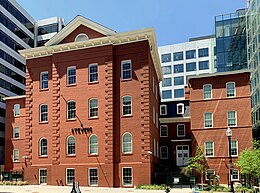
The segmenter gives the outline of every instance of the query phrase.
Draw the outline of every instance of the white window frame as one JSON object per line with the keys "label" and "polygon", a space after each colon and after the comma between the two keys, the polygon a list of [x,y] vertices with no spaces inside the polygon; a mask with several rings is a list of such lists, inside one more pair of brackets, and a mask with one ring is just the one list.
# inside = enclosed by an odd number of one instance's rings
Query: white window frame
{"label": "white window frame", "polygon": [[[71,100],[67,101],[67,120],[76,120],[76,101],[74,100]],[[73,118],[69,118],[69,111],[68,104],[71,102],[75,102],[75,117]],[[74,109],[70,110],[71,111]]]}
{"label": "white window frame", "polygon": [[[133,152],[133,138],[131,133],[129,132],[125,132],[122,136],[122,153],[125,154],[132,154]],[[124,142],[124,138],[126,134],[129,134],[131,137],[131,142]],[[129,145],[130,143],[131,151],[125,151],[124,148],[127,143]]]}
{"label": "white window frame", "polygon": [[159,142],[157,140],[157,156],[159,159]]}
{"label": "white window frame", "polygon": [[[42,157],[47,157],[48,156],[48,140],[45,138],[41,138],[39,141],[39,156]],[[42,140],[46,140],[47,143],[46,148],[46,154],[47,152],[46,156],[45,154],[42,154],[42,147],[41,142]]]}
{"label": "white window frame", "polygon": [[[13,130],[13,139],[20,139],[20,128],[18,127],[14,127]],[[17,132],[19,136],[17,137],[15,137],[15,135]]]}
{"label": "white window frame", "polygon": [[[122,61],[121,62],[121,80],[131,80],[132,78],[132,61],[130,60],[124,60]],[[130,71],[131,77],[129,78],[123,78],[123,72],[127,70],[123,70],[123,65],[127,63],[130,63]]]}
{"label": "white window frame", "polygon": [[20,104],[14,104],[14,117],[16,117],[20,116]]}
{"label": "white window frame", "polygon": [[[212,99],[212,84],[204,84],[203,87],[203,98],[204,100],[211,99]],[[208,94],[209,94],[209,93],[208,93],[206,93],[205,86],[206,88],[206,86],[210,86],[210,89],[210,97],[205,97],[205,95]],[[207,92],[208,92],[209,92],[208,90]]]}
{"label": "white window frame", "polygon": [[[232,111],[228,111],[227,114],[227,123],[228,127],[237,127],[237,112],[233,110]],[[235,113],[235,125],[229,125],[229,121],[230,121],[229,117],[229,113],[230,113],[233,112]]]}
{"label": "white window frame", "polygon": [[208,176],[208,171],[213,171],[213,175],[215,175],[215,170],[211,169],[207,169],[205,173],[205,180],[207,181],[211,180],[207,178]]}
{"label": "white window frame", "polygon": [[[168,137],[168,125],[161,125],[160,128],[160,137]],[[162,135],[162,128],[166,129],[167,132],[166,135]]]}
{"label": "white window frame", "polygon": [[153,105],[153,124],[155,124],[155,119],[156,121],[155,114],[155,107]]}
{"label": "white window frame", "polygon": [[[92,134],[89,138],[89,155],[98,155],[98,136],[96,134]],[[92,137],[96,137],[97,139],[97,143],[93,144],[91,144],[91,139]],[[91,146],[93,146],[96,145],[97,147],[97,152],[91,152]]]}
{"label": "white window frame", "polygon": [[[231,145],[232,147],[232,141],[237,141],[236,142],[236,146],[237,154],[235,155],[230,155],[233,157],[238,157],[239,152],[238,151],[238,140],[234,139],[234,140],[231,139],[230,145],[231,150],[231,154],[232,152],[233,147],[232,149]],[[228,152],[229,152],[229,151],[228,150]]]}
{"label": "white window frame", "polygon": [[[13,149],[13,162],[17,162],[15,163],[19,162],[19,149]],[[15,152],[17,152],[17,157],[15,156]]]}
{"label": "white window frame", "polygon": [[[98,168],[88,168],[88,182],[89,186],[97,187],[98,185],[99,179],[98,172]],[[97,177],[97,184],[91,184],[91,179],[89,178],[91,178],[90,174],[90,170],[97,170],[97,176],[94,177]]]}
{"label": "white window frame", "polygon": [[[177,106],[177,114],[184,114],[184,104],[182,103],[178,103]],[[179,112],[179,107],[183,108],[181,110],[181,112]]]}
{"label": "white window frame", "polygon": [[[77,80],[76,77],[77,73],[76,72],[76,66],[70,66],[68,67],[67,68],[67,85],[76,85]],[[75,75],[73,75],[73,78],[75,76],[75,83],[69,83],[69,79],[71,76],[69,76],[69,70],[71,69],[75,69]]]}
{"label": "white window frame", "polygon": [[[167,105],[160,105],[160,115],[167,115]],[[161,109],[165,108],[165,113],[163,113],[163,110]]]}
{"label": "white window frame", "polygon": [[[122,182],[122,186],[126,187],[130,187],[133,186],[133,168],[131,167],[122,167],[122,180],[121,178]],[[131,184],[124,184],[124,169],[131,169]]]}
{"label": "white window frame", "polygon": [[154,137],[154,144],[153,142],[154,146],[154,155],[155,157],[157,152],[155,151],[157,150],[156,145],[156,141]]}
{"label": "white window frame", "polygon": [[[48,76],[48,71],[43,71],[45,72],[41,72],[40,75],[40,89],[43,90],[44,90],[49,88],[48,79],[47,81],[42,79],[43,75],[47,74]],[[46,82],[47,82],[47,88],[43,88],[43,83]],[[49,80],[49,75],[48,78]]]}
{"label": "white window frame", "polygon": [[[90,38],[84,33],[81,33],[79,34],[75,37],[74,42],[77,42],[86,41]],[[81,35],[83,38],[83,35],[85,39],[83,40],[78,40],[78,37],[79,39]]]}
{"label": "white window frame", "polygon": [[[185,137],[185,124],[178,124],[177,127],[177,137]],[[184,135],[179,135],[179,126],[183,126],[184,131]]]}
{"label": "white window frame", "polygon": [[[89,79],[89,83],[94,83],[98,82],[98,63],[91,63],[93,64],[89,64],[88,70],[89,74],[88,72]],[[91,73],[90,68],[93,67],[94,67],[97,66],[97,72],[93,73]],[[92,74],[96,74],[97,78],[97,80],[93,81],[91,81],[91,76]]]}
{"label": "white window frame", "polygon": [[[227,82],[226,85],[226,97],[228,98],[232,98],[236,97],[236,83],[234,82]],[[229,92],[228,94],[228,84],[233,84],[234,86],[234,95],[230,96],[228,96]]]}
{"label": "white window frame", "polygon": [[[98,118],[98,109],[99,111],[98,103],[98,99],[96,98],[92,98],[90,99],[89,100],[89,118]],[[97,107],[97,115],[95,116],[91,116],[91,111],[92,109],[96,109]],[[97,106],[93,107],[91,107],[91,101],[92,101],[95,100],[97,101]]]}
{"label": "white window frame", "polygon": [[[234,181],[239,181],[240,177],[239,179],[239,170],[237,169],[233,169],[232,171],[231,180]],[[238,178],[236,179],[233,178],[233,172],[236,171],[237,171],[237,174]]]}
{"label": "white window frame", "polygon": [[[76,138],[72,135],[71,135],[67,137],[66,142],[66,155],[69,156],[75,156],[76,154]],[[68,148],[69,150],[68,145],[68,141],[70,137],[73,137],[75,142],[74,144],[75,148],[75,151],[73,155],[72,153],[70,154],[69,155]]]}
{"label": "white window frame", "polygon": [[66,168],[66,185],[74,185],[72,184],[74,183],[70,183],[68,184],[68,170],[72,169],[71,170],[73,169],[74,171],[74,179],[75,181],[75,176],[76,172],[75,168]]}
{"label": "white window frame", "polygon": [[157,129],[159,125],[159,121],[158,112],[156,112],[156,127]]}
{"label": "white window frame", "polygon": [[[126,95],[127,96],[122,96],[122,116],[132,116],[132,96]],[[124,114],[124,107],[126,107],[129,106],[131,107],[131,113],[129,114]],[[124,105],[124,98],[127,98],[125,97],[130,97],[131,101],[130,99],[131,103],[130,105]]]}
{"label": "white window frame", "polygon": [[[214,157],[214,142],[212,141],[205,141],[204,145],[205,149],[205,157]],[[210,142],[212,143],[212,149],[213,155],[207,155],[207,148],[206,143],[207,143]]]}
{"label": "white window frame", "polygon": [[[41,123],[45,123],[48,122],[48,105],[46,104],[41,104],[40,107],[40,121]],[[42,106],[46,105],[47,107],[47,112],[42,112],[42,108],[41,110]],[[43,120],[42,121],[43,115],[47,115],[47,120]]]}
{"label": "white window frame", "polygon": [[[213,128],[213,113],[212,112],[204,112],[204,128],[208,128]],[[207,113],[210,113],[211,115],[211,120],[212,126],[208,126],[206,127],[205,122],[206,121],[205,116]]]}
{"label": "white window frame", "polygon": [[[166,146],[161,146],[160,149],[160,159],[168,159],[168,155],[169,151],[168,153],[168,147]],[[162,149],[165,148],[167,149],[167,156],[165,157],[161,156],[164,155],[162,153]]]}
{"label": "white window frame", "polygon": [[[47,171],[48,173],[47,168],[39,168],[39,172],[38,170],[39,174],[39,185],[47,185],[47,176],[48,174],[47,175]],[[45,175],[46,183],[41,183],[41,174],[40,176],[41,172],[42,171],[46,171],[46,177]]]}

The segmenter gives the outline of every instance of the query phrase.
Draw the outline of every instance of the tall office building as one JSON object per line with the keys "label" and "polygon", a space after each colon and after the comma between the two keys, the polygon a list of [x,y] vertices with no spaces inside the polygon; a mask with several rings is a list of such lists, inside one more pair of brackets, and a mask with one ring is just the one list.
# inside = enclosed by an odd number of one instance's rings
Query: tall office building
{"label": "tall office building", "polygon": [[161,64],[164,78],[160,85],[160,89],[162,94],[162,102],[177,100],[184,100],[184,87],[186,84],[186,77],[190,75],[195,75],[207,73],[211,73],[215,72],[214,64],[215,60],[214,52],[215,42],[215,38],[212,36],[204,36],[206,37],[192,38],[189,42],[164,46],[158,48],[161,60]]}
{"label": "tall office building", "polygon": [[14,0],[1,0],[0,3],[0,164],[3,164],[4,156],[4,147],[5,125],[5,110],[6,106],[3,100],[4,97],[9,96],[21,95],[25,93],[25,60],[18,52],[18,50],[26,49],[34,47],[34,21],[32,17]]}
{"label": "tall office building", "polygon": [[251,97],[252,113],[253,135],[254,138],[260,139],[260,84],[259,80],[260,68],[260,57],[259,53],[260,43],[260,37],[259,33],[260,27],[260,2],[258,1],[252,0],[248,9],[247,16],[247,35],[248,39],[247,43],[248,51],[248,64],[250,68],[251,70],[252,68],[251,77]]}

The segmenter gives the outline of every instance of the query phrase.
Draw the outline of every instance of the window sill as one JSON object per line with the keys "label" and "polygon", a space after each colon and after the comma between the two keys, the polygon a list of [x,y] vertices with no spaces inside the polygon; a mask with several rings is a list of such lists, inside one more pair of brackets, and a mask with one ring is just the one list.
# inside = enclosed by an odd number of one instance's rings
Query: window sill
{"label": "window sill", "polygon": [[97,154],[88,154],[88,157],[98,157],[99,156],[98,152]]}
{"label": "window sill", "polygon": [[48,158],[48,155],[39,155],[39,158]]}
{"label": "window sill", "polygon": [[132,78],[124,79],[121,78],[121,82],[130,81],[132,80]]}
{"label": "window sill", "polygon": [[67,154],[66,157],[76,157],[76,154]]}
{"label": "window sill", "polygon": [[92,120],[99,119],[98,115],[97,117],[90,117],[87,119]]}
{"label": "window sill", "polygon": [[88,82],[89,85],[92,85],[99,84],[99,81],[95,81],[91,82]]}
{"label": "window sill", "polygon": [[21,116],[19,115],[14,115],[15,118],[16,116],[16,118]]}
{"label": "window sill", "polygon": [[13,140],[23,140],[20,138],[10,138]]}
{"label": "window sill", "polygon": [[49,91],[49,88],[43,88],[45,89],[40,88],[40,90],[39,88],[40,92]]}
{"label": "window sill", "polygon": [[73,87],[77,85],[78,84],[68,84],[65,86],[69,87]]}
{"label": "window sill", "polygon": [[121,153],[122,156],[132,156],[133,155],[132,151],[131,153]]}
{"label": "window sill", "polygon": [[122,119],[123,118],[133,117],[133,115],[131,114],[127,115],[121,115]]}
{"label": "window sill", "polygon": [[39,124],[48,124],[48,121],[45,121],[41,122],[40,120]]}
{"label": "window sill", "polygon": [[13,161],[13,163],[20,163],[20,161]]}

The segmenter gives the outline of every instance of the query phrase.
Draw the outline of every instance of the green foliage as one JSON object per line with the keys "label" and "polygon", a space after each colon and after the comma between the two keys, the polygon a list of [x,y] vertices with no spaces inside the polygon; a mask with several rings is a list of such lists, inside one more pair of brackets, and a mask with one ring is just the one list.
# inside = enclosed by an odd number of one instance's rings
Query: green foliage
{"label": "green foliage", "polygon": [[28,185],[30,184],[26,181],[16,181],[18,182],[14,181],[0,181],[0,185],[8,185],[19,186]]}
{"label": "green foliage", "polygon": [[165,185],[154,185],[148,184],[144,184],[142,185],[138,185],[137,184],[136,189],[140,189],[153,190],[165,190],[166,186],[165,188]]}

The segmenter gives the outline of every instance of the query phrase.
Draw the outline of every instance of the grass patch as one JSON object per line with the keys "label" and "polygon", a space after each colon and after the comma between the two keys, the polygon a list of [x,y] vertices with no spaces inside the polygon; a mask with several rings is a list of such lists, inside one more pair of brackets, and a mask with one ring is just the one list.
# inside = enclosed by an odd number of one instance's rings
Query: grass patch
{"label": "grass patch", "polygon": [[137,184],[136,189],[140,189],[153,190],[165,190],[166,188],[166,186],[164,185],[154,185],[148,184],[144,184],[142,185],[138,185]]}

